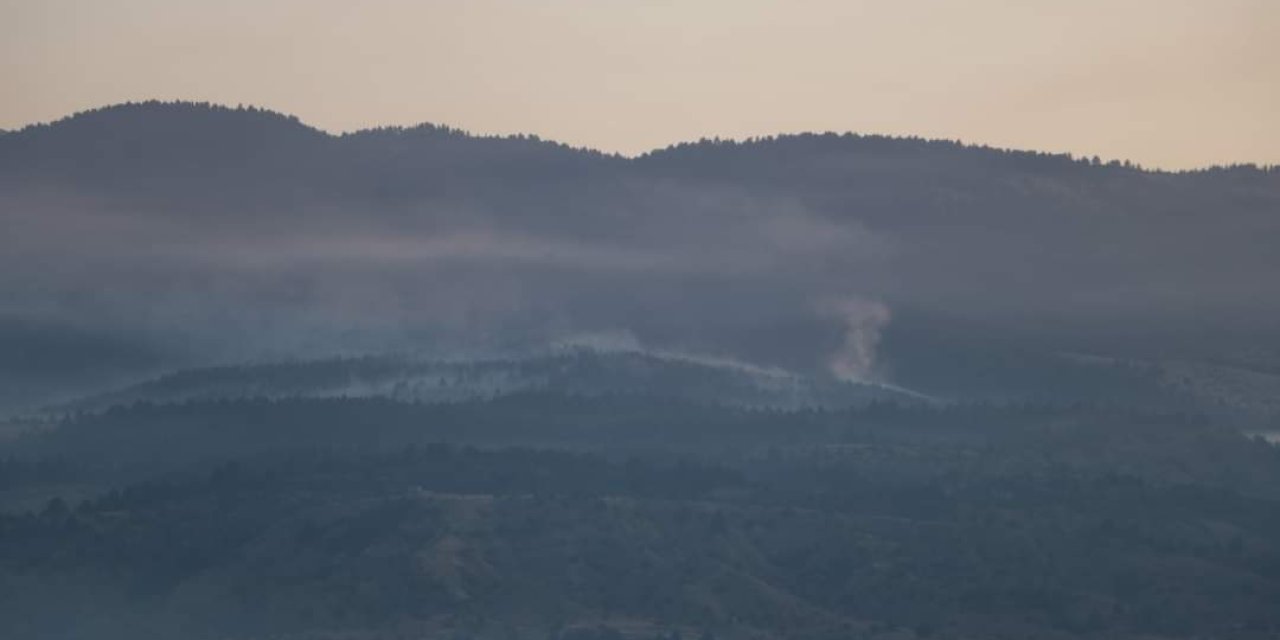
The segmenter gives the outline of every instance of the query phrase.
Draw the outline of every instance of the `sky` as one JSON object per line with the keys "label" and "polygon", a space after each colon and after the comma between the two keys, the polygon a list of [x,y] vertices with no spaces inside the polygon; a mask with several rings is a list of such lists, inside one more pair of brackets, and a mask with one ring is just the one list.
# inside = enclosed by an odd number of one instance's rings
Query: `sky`
{"label": "sky", "polygon": [[436,122],[480,133],[531,133],[573,144],[629,154],[703,137],[735,138],[804,131],[847,131],[957,139],[967,142],[1133,160],[1147,166],[1174,169],[1241,162],[1280,164],[1280,1],[1264,0],[360,0],[0,0],[0,128],[13,129],[107,104],[156,98],[256,105],[296,115],[314,126],[335,132],[385,125]]}

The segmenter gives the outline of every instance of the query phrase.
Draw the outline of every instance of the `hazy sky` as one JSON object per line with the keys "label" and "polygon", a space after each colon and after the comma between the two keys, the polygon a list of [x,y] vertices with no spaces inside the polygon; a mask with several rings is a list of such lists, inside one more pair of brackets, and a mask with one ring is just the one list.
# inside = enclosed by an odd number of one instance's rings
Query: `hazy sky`
{"label": "hazy sky", "polygon": [[153,98],[254,104],[294,114],[328,131],[431,121],[483,132],[529,132],[579,145],[633,153],[681,140],[815,130],[911,134],[1014,147],[1093,154],[1173,168],[1239,161],[1280,162],[1280,0],[455,0],[0,0],[0,128],[13,128],[107,103]]}

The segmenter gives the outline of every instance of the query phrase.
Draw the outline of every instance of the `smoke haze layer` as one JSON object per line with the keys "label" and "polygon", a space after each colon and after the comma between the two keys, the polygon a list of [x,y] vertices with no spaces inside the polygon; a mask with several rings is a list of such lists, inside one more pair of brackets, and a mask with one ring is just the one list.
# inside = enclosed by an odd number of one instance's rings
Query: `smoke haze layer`
{"label": "smoke haze layer", "polygon": [[189,363],[411,349],[439,353],[544,345],[583,335],[623,331],[646,347],[855,379],[885,379],[879,335],[903,317],[968,327],[1046,349],[1233,352],[1267,342],[1280,324],[1279,259],[1269,240],[1280,235],[1280,173],[1248,168],[1181,174],[1156,173],[1053,156],[907,139],[826,135],[793,136],[744,143],[708,142],[678,146],[630,161],[529,138],[479,138],[441,127],[369,131],[336,138],[270,112],[150,102],[110,108],[0,136],[0,281],[6,318],[109,335]]}

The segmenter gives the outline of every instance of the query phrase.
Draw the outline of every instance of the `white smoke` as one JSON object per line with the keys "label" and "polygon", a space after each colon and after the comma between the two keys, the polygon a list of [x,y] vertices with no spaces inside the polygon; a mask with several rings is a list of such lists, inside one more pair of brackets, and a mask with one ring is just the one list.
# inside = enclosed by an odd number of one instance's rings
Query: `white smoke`
{"label": "white smoke", "polygon": [[659,360],[698,365],[709,368],[729,370],[762,378],[793,380],[797,374],[781,368],[761,365],[730,357],[672,349],[655,348],[644,345],[630,330],[612,330],[576,334],[550,343],[553,352],[583,349],[600,353],[622,353],[639,354]]}
{"label": "white smoke", "polygon": [[825,307],[829,313],[839,316],[846,325],[841,345],[829,359],[828,368],[835,377],[846,382],[870,382],[876,379],[875,371],[877,352],[882,330],[891,320],[891,310],[881,302],[856,298],[831,301]]}
{"label": "white smoke", "polygon": [[611,330],[575,334],[568,337],[557,340],[550,345],[554,351],[559,351],[583,349],[605,353],[621,352],[626,353],[637,353],[644,352],[644,348],[634,334],[627,330]]}

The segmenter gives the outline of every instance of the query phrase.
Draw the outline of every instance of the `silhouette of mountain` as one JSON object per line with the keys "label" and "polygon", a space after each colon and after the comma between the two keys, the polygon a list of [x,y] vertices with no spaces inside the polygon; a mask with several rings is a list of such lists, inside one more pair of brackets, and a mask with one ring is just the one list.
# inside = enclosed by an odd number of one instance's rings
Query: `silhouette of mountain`
{"label": "silhouette of mountain", "polygon": [[[848,134],[797,134],[739,141],[703,140],[656,150],[632,160],[527,136],[478,136],[444,126],[385,127],[333,135],[303,124],[295,117],[253,107],[230,108],[206,103],[151,102],[116,105],[87,111],[50,123],[33,125],[14,131],[1,150],[3,178],[67,182],[126,193],[146,182],[184,178],[184,186],[194,186],[201,178],[215,185],[238,184],[245,189],[269,180],[285,191],[293,179],[332,189],[294,195],[376,195],[383,190],[362,186],[360,178],[389,187],[394,176],[417,180],[421,196],[435,173],[453,177],[528,178],[566,177],[563,173],[606,168],[661,177],[721,181],[764,180],[768,186],[861,188],[911,183],[935,189],[1001,173],[1004,184],[1026,176],[1047,176],[1070,180],[1165,186],[1182,182],[1192,188],[1208,181],[1253,183],[1276,187],[1280,172],[1248,165],[1176,173],[1149,171],[1117,161],[1107,163],[1066,155],[971,146],[952,141]],[[899,176],[894,182],[858,179],[887,173]],[[337,184],[328,182],[344,174],[349,178]]]}
{"label": "silhouette of mountain", "polygon": [[465,173],[508,177],[523,172],[538,175],[588,159],[599,160],[603,154],[582,151],[528,137],[482,138],[444,127],[382,128],[335,136],[305,125],[296,118],[252,107],[230,108],[208,104],[147,102],[119,105],[83,112],[49,124],[31,126],[14,133],[0,153],[0,169],[9,181],[54,185],[72,184],[99,194],[134,199],[152,197],[163,203],[213,197],[221,204],[280,204],[337,197],[376,197],[416,188],[416,195],[429,194],[433,182]]}

